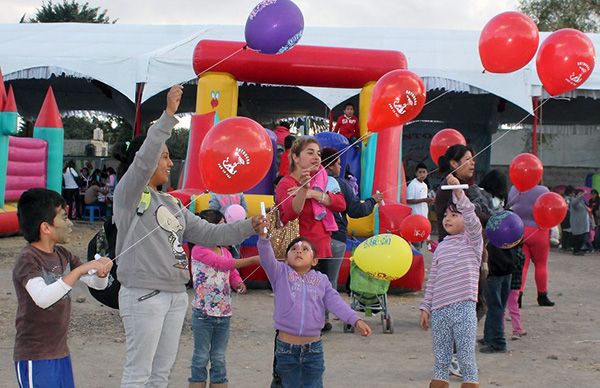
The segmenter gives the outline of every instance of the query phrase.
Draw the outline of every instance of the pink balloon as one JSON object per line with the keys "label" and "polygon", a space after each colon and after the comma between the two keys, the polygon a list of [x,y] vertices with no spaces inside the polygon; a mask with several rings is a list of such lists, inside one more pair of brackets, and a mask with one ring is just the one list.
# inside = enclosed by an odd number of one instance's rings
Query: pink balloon
{"label": "pink balloon", "polygon": [[241,205],[237,204],[232,204],[225,209],[225,213],[224,216],[227,223],[233,223],[242,220],[246,219],[247,214],[246,211]]}

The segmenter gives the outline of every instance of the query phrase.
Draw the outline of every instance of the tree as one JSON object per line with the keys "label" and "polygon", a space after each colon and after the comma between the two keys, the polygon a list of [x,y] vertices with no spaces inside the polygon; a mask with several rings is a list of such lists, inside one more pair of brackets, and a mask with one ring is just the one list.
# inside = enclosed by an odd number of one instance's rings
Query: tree
{"label": "tree", "polygon": [[37,9],[34,17],[25,20],[25,14],[20,21],[22,23],[49,23],[66,22],[89,23],[98,23],[103,24],[116,23],[117,19],[111,21],[107,15],[107,10],[100,10],[100,7],[91,7],[88,2],[80,4],[73,0],[63,0],[63,4],[54,4],[51,0],[46,3],[42,3],[41,7]]}
{"label": "tree", "polygon": [[533,18],[537,25],[540,31],[555,31],[564,28],[573,28],[585,32],[596,32],[600,31],[600,0],[519,0],[519,10]]}
{"label": "tree", "polygon": [[171,136],[166,143],[169,149],[170,158],[176,160],[182,160],[186,158],[187,150],[189,135],[189,129],[185,128],[175,128],[172,132]]}

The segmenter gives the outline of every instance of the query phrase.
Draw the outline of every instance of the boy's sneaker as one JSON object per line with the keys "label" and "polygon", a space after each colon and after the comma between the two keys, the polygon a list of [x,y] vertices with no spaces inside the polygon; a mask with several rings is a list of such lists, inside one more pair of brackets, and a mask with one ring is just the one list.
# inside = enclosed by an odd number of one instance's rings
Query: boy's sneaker
{"label": "boy's sneaker", "polygon": [[462,373],[460,369],[460,366],[457,359],[456,355],[453,355],[450,362],[449,371],[450,374],[458,377],[462,377]]}

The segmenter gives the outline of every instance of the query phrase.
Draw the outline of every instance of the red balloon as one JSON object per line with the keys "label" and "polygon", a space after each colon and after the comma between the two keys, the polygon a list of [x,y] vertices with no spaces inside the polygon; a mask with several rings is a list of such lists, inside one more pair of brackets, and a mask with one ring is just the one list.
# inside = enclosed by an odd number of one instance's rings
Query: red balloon
{"label": "red balloon", "polygon": [[580,86],[589,78],[595,66],[595,51],[593,42],[583,33],[574,29],[561,29],[548,36],[543,42],[537,55],[536,66],[538,75],[544,87],[550,95],[555,96],[575,89]]}
{"label": "red balloon", "polygon": [[394,70],[387,73],[378,80],[373,90],[371,99],[368,123],[368,129],[374,133],[387,128],[404,124],[414,119],[422,111],[426,98],[426,92],[424,84],[421,78],[414,73],[407,70]]}
{"label": "red balloon", "polygon": [[444,155],[448,148],[456,144],[466,145],[466,141],[464,137],[460,132],[455,129],[451,128],[445,128],[436,133],[433,137],[430,144],[430,154],[433,161],[437,166],[439,159],[442,155]]}
{"label": "red balloon", "polygon": [[410,242],[421,242],[426,240],[430,234],[432,228],[431,224],[428,219],[421,215],[416,214],[412,214],[407,217],[401,222],[399,232],[401,237]]}
{"label": "red balloon", "polygon": [[535,155],[528,153],[523,153],[514,157],[509,166],[509,175],[512,182],[519,192],[524,192],[528,191],[537,185],[541,181],[543,174],[543,166],[540,160]]}
{"label": "red balloon", "polygon": [[533,216],[536,223],[540,228],[551,228],[560,224],[566,216],[568,208],[566,202],[562,196],[553,192],[547,192],[538,197],[533,206]]}
{"label": "red balloon", "polygon": [[270,169],[273,158],[272,143],[265,129],[258,123],[248,118],[242,117],[234,117],[223,120],[210,129],[202,143],[199,153],[199,167],[207,189],[216,193],[229,194],[242,192],[253,187],[261,181]]}
{"label": "red balloon", "polygon": [[519,12],[513,11],[499,14],[490,20],[483,29],[480,36],[479,45],[479,53],[484,68],[488,71],[495,73],[507,73],[515,71],[521,68],[531,61],[535,54],[538,47],[539,39],[539,34],[537,26],[529,16]]}

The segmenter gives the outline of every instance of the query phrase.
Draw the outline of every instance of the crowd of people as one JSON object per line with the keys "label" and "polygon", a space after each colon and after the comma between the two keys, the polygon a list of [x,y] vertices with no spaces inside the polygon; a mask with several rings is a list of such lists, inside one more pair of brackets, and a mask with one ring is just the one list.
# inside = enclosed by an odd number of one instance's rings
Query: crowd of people
{"label": "crowd of people", "polygon": [[[228,383],[225,357],[232,313],[231,292],[245,293],[246,286],[236,269],[259,263],[267,274],[274,293],[273,317],[275,332],[273,387],[322,386],[324,367],[322,334],[332,329],[329,312],[367,337],[372,331],[337,293],[338,278],[347,243],[347,216],[357,218],[369,215],[383,199],[381,192],[361,201],[351,179],[342,169],[338,150],[322,147],[314,137],[295,137],[281,130],[281,142],[285,146],[274,196],[283,223],[298,219],[300,235],[287,246],[283,262],[276,259],[267,230],[271,227],[262,215],[234,221],[227,212],[234,204],[248,210],[243,193],[228,195],[211,194],[210,208],[195,216],[180,201],[158,189],[167,183],[173,166],[165,141],[170,137],[184,88],[175,85],[168,93],[166,109],[144,137],[132,141],[117,174],[111,167],[104,172],[84,167],[77,173],[71,161],[65,166],[63,197],[44,189],[30,189],[20,198],[18,216],[28,244],[18,257],[13,276],[19,302],[14,356],[16,372],[21,386],[35,386],[31,371],[35,368],[35,379],[49,386],[74,386],[70,357],[66,341],[70,307],[69,290],[78,279],[96,289],[106,288],[113,261],[105,257],[84,263],[59,244],[67,243],[73,220],[82,216],[81,191],[86,205],[102,206],[101,196],[112,196],[113,219],[117,229],[116,254],[118,258],[119,310],[125,331],[126,352],[121,387],[167,386],[189,302],[185,284],[189,282],[188,262],[191,266],[194,297],[191,304],[194,344],[189,381],[190,387],[226,387]],[[444,185],[469,184],[469,189],[429,190],[427,165],[418,164],[407,190],[407,201],[414,213],[429,218],[430,203],[437,215],[438,241],[420,309],[420,326],[432,331],[434,361],[432,387],[448,387],[449,373],[461,375],[464,387],[479,387],[476,349],[486,354],[507,352],[504,324],[506,315],[510,316],[514,341],[526,335],[519,311],[529,263],[534,264],[539,306],[554,306],[548,295],[549,231],[537,228],[531,213],[535,199],[548,190],[541,185],[523,194],[508,188],[507,177],[494,169],[475,185],[475,152],[470,146],[454,145],[437,161]],[[591,225],[597,225],[600,207],[597,191],[587,204],[578,189],[564,191],[569,201],[569,225],[563,225],[563,249],[573,248],[574,255],[580,255]],[[518,245],[503,249],[491,245],[482,233],[489,218],[505,208],[517,213],[525,223],[525,236]],[[353,106],[347,105],[335,128],[352,142],[360,136]],[[239,258],[239,250],[229,248],[258,233],[258,257]],[[485,316],[484,335],[479,341],[475,338],[478,321]],[[192,244],[190,261],[182,246],[184,241]]]}
{"label": "crowd of people", "polygon": [[102,169],[94,169],[90,162],[85,162],[84,166],[77,172],[74,161],[70,160],[66,164],[63,171],[62,195],[66,203],[68,218],[72,220],[82,219],[86,217],[85,210],[86,206],[95,206],[99,208],[100,212],[100,218],[104,217],[108,215],[107,210],[112,205],[111,198],[117,183],[117,175],[115,169],[109,166]]}

